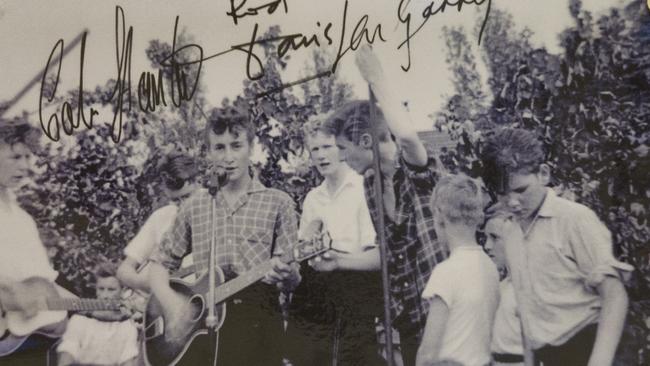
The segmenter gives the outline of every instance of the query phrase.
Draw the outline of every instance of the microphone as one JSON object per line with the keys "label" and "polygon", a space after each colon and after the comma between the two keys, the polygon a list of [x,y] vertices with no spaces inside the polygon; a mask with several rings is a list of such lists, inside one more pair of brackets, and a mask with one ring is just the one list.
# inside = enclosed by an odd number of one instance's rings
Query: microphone
{"label": "microphone", "polygon": [[215,197],[218,191],[227,183],[228,177],[225,171],[221,168],[220,168],[213,165],[209,167],[209,172],[203,184],[207,190],[208,188],[209,194]]}

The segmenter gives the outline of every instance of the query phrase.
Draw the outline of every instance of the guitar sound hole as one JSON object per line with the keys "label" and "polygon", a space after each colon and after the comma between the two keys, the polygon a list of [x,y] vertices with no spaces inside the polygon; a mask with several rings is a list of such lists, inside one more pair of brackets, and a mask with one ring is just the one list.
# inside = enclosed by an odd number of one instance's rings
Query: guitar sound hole
{"label": "guitar sound hole", "polygon": [[193,322],[195,322],[199,321],[202,317],[205,310],[205,302],[201,295],[193,295],[190,299],[191,314],[192,316],[191,318]]}

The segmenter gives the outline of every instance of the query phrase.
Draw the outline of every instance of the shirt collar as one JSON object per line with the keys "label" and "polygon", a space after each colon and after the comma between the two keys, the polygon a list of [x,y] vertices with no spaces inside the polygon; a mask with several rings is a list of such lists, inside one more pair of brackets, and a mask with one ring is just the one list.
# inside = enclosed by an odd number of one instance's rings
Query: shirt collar
{"label": "shirt collar", "polygon": [[547,192],[541,207],[539,208],[538,216],[543,217],[554,217],[557,213],[556,209],[557,205],[557,196],[554,190],[550,188],[547,188]]}
{"label": "shirt collar", "polygon": [[[359,179],[359,175],[346,165],[342,168],[343,170],[343,175],[341,183],[335,192],[331,197],[335,197],[339,195],[347,186],[354,186],[358,179]],[[326,182],[324,180],[317,188],[318,194],[329,198],[330,196],[328,191]]]}
{"label": "shirt collar", "polygon": [[250,194],[266,190],[267,188],[261,183],[257,177],[258,176],[255,176],[251,177],[251,180],[248,185],[246,192],[248,194]]}

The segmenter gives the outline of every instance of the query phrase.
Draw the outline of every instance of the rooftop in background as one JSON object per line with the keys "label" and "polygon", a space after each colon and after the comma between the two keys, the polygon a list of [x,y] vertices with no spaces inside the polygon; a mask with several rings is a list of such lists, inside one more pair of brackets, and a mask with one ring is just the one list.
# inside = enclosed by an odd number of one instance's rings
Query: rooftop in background
{"label": "rooftop in background", "polygon": [[456,142],[452,140],[450,135],[446,132],[442,132],[434,130],[427,131],[421,131],[417,132],[419,137],[423,142],[427,150],[427,152],[433,155],[438,155],[441,151],[443,147],[450,149],[454,148],[456,146]]}

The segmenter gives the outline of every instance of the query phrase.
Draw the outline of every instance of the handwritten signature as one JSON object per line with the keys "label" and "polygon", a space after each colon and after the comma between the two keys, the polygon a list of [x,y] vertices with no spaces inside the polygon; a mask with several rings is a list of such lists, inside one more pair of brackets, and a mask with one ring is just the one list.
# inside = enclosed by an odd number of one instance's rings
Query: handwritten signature
{"label": "handwritten signature", "polygon": [[[243,52],[246,56],[245,65],[246,75],[249,80],[260,80],[265,74],[263,59],[258,53],[260,46],[272,44],[279,58],[283,58],[290,52],[317,47],[331,47],[337,42],[336,56],[328,69],[319,71],[314,75],[268,90],[255,96],[260,98],[298,84],[334,74],[343,57],[350,51],[356,50],[363,44],[371,45],[380,42],[387,42],[380,23],[371,24],[370,16],[366,14],[359,17],[350,33],[348,14],[349,2],[346,0],[343,6],[340,27],[330,22],[324,25],[316,21],[316,31],[304,33],[300,32],[258,39],[259,23],[254,23],[249,41],[233,45],[224,51],[206,56],[201,46],[193,43],[177,48],[176,42],[179,16],[175,18],[171,52],[161,62],[157,72],[145,71],[140,73],[136,90],[132,91],[132,72],[131,61],[133,50],[133,26],[126,27],[124,11],[119,5],[115,9],[115,34],[116,70],[115,85],[108,101],[114,104],[113,120],[110,124],[112,140],[116,143],[121,140],[125,112],[131,112],[134,94],[137,99],[137,108],[144,113],[154,112],[161,107],[167,107],[170,99],[173,106],[178,107],[192,99],[197,90],[203,63],[233,51]],[[83,80],[86,36],[84,32],[81,43],[79,75],[79,87],[76,101],[64,101],[58,112],[50,114],[46,121],[43,115],[44,100],[50,103],[55,99],[63,57],[64,40],[58,40],[50,52],[43,75],[39,100],[39,118],[42,129],[50,140],[59,141],[61,131],[70,136],[82,125],[90,129],[99,113],[95,108],[90,108],[88,119],[84,107]],[[413,15],[409,9],[410,0],[401,0],[397,8],[398,21],[405,27],[405,39],[398,45],[397,51],[406,45],[407,63],[400,68],[407,73],[411,66],[411,41],[423,28],[433,16],[444,12],[447,7],[454,7],[460,12],[465,4],[480,6],[487,2],[487,8],[479,35],[479,44],[488,19],[492,0],[431,0],[421,13],[421,20],[417,27],[412,26]],[[272,15],[280,9],[289,12],[287,0],[273,0],[259,5],[249,6],[247,0],[229,0],[229,8],[226,12],[236,26],[241,26],[240,20],[248,17],[253,18],[262,14]],[[55,75],[53,88],[49,96],[45,96],[47,74],[58,51],[58,68]],[[163,80],[166,74],[171,79],[167,92]],[[78,108],[75,118],[73,104]]]}

